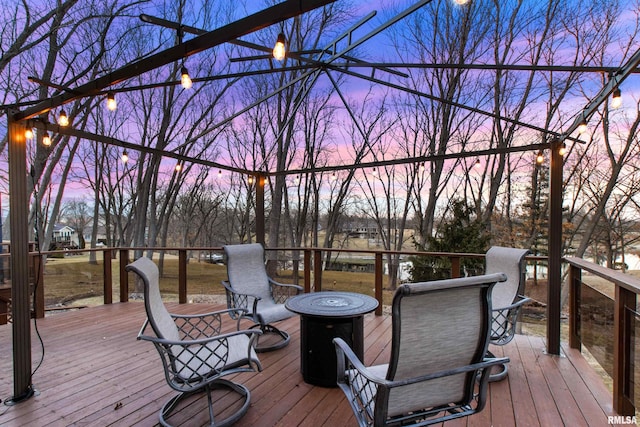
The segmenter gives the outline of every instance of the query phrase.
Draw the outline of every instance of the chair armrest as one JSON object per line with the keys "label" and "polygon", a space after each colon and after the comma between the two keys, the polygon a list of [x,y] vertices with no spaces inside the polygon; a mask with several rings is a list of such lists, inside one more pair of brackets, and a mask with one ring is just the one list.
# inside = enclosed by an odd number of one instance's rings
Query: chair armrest
{"label": "chair armrest", "polygon": [[291,297],[299,294],[303,292],[303,288],[300,286],[292,284],[286,284],[280,283],[268,277],[270,287],[270,291],[273,298],[274,302],[281,304],[285,303],[287,299]]}
{"label": "chair armrest", "polygon": [[[227,300],[227,307],[230,309],[242,309],[246,311],[245,315],[252,316],[257,312],[257,305],[261,297],[255,295],[236,292],[226,280],[221,282],[225,289]],[[231,317],[235,319],[234,313],[230,313]],[[249,303],[252,299],[253,303]]]}
{"label": "chair armrest", "polygon": [[518,299],[510,305],[508,306],[493,309],[492,311],[499,311],[515,309],[520,307],[531,300],[531,299],[522,295],[518,295],[517,297]]}
{"label": "chair armrest", "polygon": [[[226,375],[257,370],[261,372],[262,366],[254,352],[255,342],[258,336],[263,333],[259,330],[243,330],[200,339],[172,340],[145,335],[143,335],[146,322],[136,339],[152,342],[160,354],[164,364],[165,375],[170,386],[176,390],[185,392],[200,388],[203,383],[208,383]],[[229,362],[229,339],[239,335],[245,335],[249,337],[247,341],[246,358]]]}
{"label": "chair armrest", "polygon": [[[347,379],[346,372],[350,369],[354,369],[366,379],[371,382],[382,385],[388,385],[390,382],[370,372],[364,365],[346,342],[341,338],[334,338],[333,341],[336,350],[337,372],[337,380],[338,384],[345,384]],[[350,365],[348,368],[346,364]]]}

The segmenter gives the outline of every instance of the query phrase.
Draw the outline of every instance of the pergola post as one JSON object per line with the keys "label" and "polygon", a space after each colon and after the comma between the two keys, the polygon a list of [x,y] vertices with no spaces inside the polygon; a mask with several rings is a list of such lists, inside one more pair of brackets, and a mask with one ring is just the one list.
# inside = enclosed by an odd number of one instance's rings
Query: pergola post
{"label": "pergola post", "polygon": [[12,309],[14,395],[7,403],[17,403],[31,397],[34,393],[33,387],[31,383],[31,337],[30,324],[31,314],[29,293],[29,244],[28,233],[29,225],[26,156],[26,146],[25,125],[24,121],[15,121],[12,114],[8,114],[9,185],[10,193],[10,233],[11,255],[10,259],[11,271],[11,299]]}
{"label": "pergola post", "polygon": [[550,177],[550,198],[548,252],[548,276],[547,319],[547,352],[556,355],[560,355],[560,333],[561,303],[561,289],[562,283],[561,279],[562,237],[562,209],[563,197],[562,193],[563,173],[563,157],[560,152],[563,141],[559,139],[553,139],[551,146]]}

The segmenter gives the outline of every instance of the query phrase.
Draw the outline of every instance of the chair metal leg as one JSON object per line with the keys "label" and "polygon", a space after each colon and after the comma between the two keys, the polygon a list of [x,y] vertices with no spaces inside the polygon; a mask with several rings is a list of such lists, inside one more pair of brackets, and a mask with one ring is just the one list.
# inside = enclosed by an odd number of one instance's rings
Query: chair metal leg
{"label": "chair metal leg", "polygon": [[[259,327],[263,333],[263,335],[257,339],[257,343],[254,350],[258,353],[262,353],[272,351],[286,347],[289,343],[290,337],[288,333],[268,324],[266,325],[262,325],[256,324],[251,328],[255,328]],[[281,340],[272,345],[264,346],[260,346],[260,342],[261,338],[268,334],[271,335],[275,335],[280,336]]]}
{"label": "chair metal leg", "polygon": [[[210,420],[210,426],[223,427],[232,425],[242,418],[248,410],[250,405],[250,391],[246,386],[224,379],[219,379],[209,384],[205,387],[201,389],[189,392],[183,392],[171,398],[161,409],[159,415],[159,421],[162,426],[167,427],[173,427],[166,420],[171,414],[181,401],[195,394],[205,392],[207,393],[208,408]],[[214,418],[214,413],[212,404],[211,391],[216,389],[227,388],[237,393],[244,398],[242,406],[235,412],[226,418],[216,422]]]}
{"label": "chair metal leg", "polygon": [[[506,377],[508,373],[508,368],[507,364],[502,364],[497,366],[500,370],[500,371],[493,373],[493,369],[492,372],[489,376],[489,382],[493,382],[500,381],[506,378]],[[492,352],[488,351],[487,352],[487,356],[492,358],[495,357]]]}

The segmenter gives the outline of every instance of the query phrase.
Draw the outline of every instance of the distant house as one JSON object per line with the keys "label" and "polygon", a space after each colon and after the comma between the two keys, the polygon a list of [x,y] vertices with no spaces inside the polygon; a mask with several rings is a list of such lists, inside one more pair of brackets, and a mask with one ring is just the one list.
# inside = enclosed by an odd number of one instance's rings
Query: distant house
{"label": "distant house", "polygon": [[60,224],[55,224],[52,239],[52,243],[56,245],[56,249],[75,249],[79,248],[79,241],[78,236],[75,230],[71,227],[66,225]]}

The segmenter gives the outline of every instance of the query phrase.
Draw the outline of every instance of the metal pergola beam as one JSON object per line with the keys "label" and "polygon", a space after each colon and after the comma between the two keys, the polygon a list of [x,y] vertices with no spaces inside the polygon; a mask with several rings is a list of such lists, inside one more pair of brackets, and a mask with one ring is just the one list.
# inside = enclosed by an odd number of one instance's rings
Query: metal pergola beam
{"label": "metal pergola beam", "polygon": [[14,378],[14,397],[8,401],[19,402],[27,399],[34,394],[31,367],[31,345],[28,261],[28,213],[29,197],[27,193],[26,152],[25,124],[27,119],[32,119],[50,110],[83,97],[100,95],[105,88],[189,56],[277,23],[331,3],[336,0],[286,0],[271,7],[185,42],[125,66],[99,78],[31,106],[22,111],[8,111],[8,128],[10,202],[12,290],[12,310],[14,314],[13,330]]}

